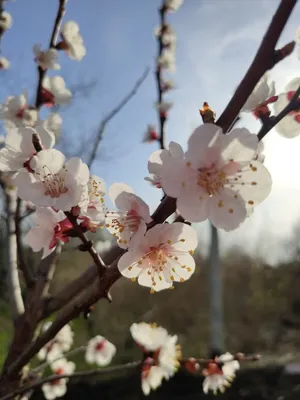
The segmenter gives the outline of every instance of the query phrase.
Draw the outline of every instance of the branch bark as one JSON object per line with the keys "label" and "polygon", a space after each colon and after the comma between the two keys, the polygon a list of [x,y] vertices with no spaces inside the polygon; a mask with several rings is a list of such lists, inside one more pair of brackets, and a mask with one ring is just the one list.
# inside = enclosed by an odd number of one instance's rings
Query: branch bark
{"label": "branch bark", "polygon": [[150,70],[148,66],[141,76],[137,81],[134,86],[131,90],[120,102],[114,109],[110,111],[107,115],[100,123],[93,148],[89,158],[87,162],[88,167],[90,168],[95,160],[97,153],[98,148],[103,136],[105,129],[107,125],[123,108],[134,96],[143,83],[146,79]]}
{"label": "branch bark", "polygon": [[294,47],[295,43],[291,42],[282,49],[276,51],[275,47],[282,32],[298,0],[281,0],[280,4],[275,14],[263,39],[256,55],[250,67],[227,106],[215,124],[222,127],[224,132],[227,132],[229,128],[234,121],[241,109],[252,92],[257,83],[266,71],[274,67],[276,63],[291,53]]}

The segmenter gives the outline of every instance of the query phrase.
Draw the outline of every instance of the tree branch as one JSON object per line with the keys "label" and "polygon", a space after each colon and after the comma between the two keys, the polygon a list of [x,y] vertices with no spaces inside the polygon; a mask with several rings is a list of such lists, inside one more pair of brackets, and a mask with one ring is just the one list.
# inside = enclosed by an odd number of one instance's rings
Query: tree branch
{"label": "tree branch", "polygon": [[[50,40],[49,47],[50,48],[55,48],[57,39],[61,25],[63,17],[66,11],[65,7],[68,0],[57,0],[59,1],[59,5],[54,25]],[[38,110],[41,107],[42,103],[42,86],[44,77],[47,71],[46,69],[42,69],[39,65],[38,68],[38,81],[35,106]]]}
{"label": "tree branch", "polygon": [[17,244],[16,231],[15,220],[16,204],[17,196],[15,187],[10,187],[9,184],[5,184],[5,194],[7,217],[7,244],[8,276],[8,281],[13,317],[16,322],[17,317],[18,317],[24,313],[24,305],[22,297],[20,284],[18,271],[17,256]]}
{"label": "tree branch", "polygon": [[215,124],[222,127],[224,132],[227,132],[229,128],[237,116],[239,112],[252,92],[257,83],[266,71],[274,67],[277,62],[281,60],[292,52],[295,44],[294,41],[285,46],[280,50],[275,51],[275,47],[282,32],[298,0],[281,0],[277,10],[262,41],[257,53],[250,67],[227,106]]}
{"label": "tree branch", "polygon": [[22,387],[9,394],[4,396],[0,398],[0,400],[8,400],[13,398],[18,395],[20,395],[27,392],[40,387],[46,383],[65,378],[72,379],[89,377],[101,375],[126,370],[130,370],[136,368],[140,366],[142,362],[140,360],[135,362],[131,362],[126,364],[120,365],[99,369],[90,370],[86,371],[79,371],[72,374],[56,375],[52,375],[44,378],[38,381]]}
{"label": "tree branch", "polygon": [[146,79],[149,73],[150,69],[151,68],[147,67],[141,76],[137,81],[134,86],[131,90],[120,102],[114,109],[110,111],[107,115],[100,123],[93,148],[87,163],[88,166],[90,169],[96,157],[98,148],[103,136],[106,126],[123,108],[134,96],[143,83]]}
{"label": "tree branch", "polygon": [[29,268],[25,261],[24,257],[23,248],[21,240],[22,231],[21,230],[21,220],[20,216],[22,201],[19,197],[17,201],[15,216],[15,223],[16,241],[17,245],[18,263],[19,269],[22,271],[24,279],[26,286],[30,288],[34,285],[35,281],[34,277],[31,270]]}
{"label": "tree branch", "polygon": [[277,116],[269,117],[265,119],[261,128],[257,135],[260,141],[271,129],[272,129],[286,116],[290,113],[290,112],[295,111],[300,109],[300,102],[299,98],[300,94],[300,85],[299,87],[293,96],[291,100],[287,105]]}

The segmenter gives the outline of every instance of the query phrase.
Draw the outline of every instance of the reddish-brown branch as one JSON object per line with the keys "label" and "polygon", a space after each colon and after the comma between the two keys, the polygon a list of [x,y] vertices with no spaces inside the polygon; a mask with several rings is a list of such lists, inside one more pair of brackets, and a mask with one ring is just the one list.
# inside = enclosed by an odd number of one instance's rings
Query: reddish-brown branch
{"label": "reddish-brown branch", "polygon": [[286,55],[290,54],[293,49],[293,42],[290,43],[282,49],[276,51],[275,47],[282,32],[296,4],[297,0],[282,0],[275,14],[263,39],[256,55],[250,67],[227,106],[217,121],[216,124],[222,127],[224,132],[227,132],[229,128],[235,119],[248,98],[252,92],[256,84],[266,71],[274,67],[278,61],[282,60]]}

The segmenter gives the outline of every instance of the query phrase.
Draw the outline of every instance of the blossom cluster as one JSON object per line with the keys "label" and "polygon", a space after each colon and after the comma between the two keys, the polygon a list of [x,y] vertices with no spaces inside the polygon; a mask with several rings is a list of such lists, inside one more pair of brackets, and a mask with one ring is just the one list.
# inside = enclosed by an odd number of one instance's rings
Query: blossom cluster
{"label": "blossom cluster", "polygon": [[[159,11],[161,16],[161,25],[156,28],[154,32],[158,42],[159,52],[156,62],[156,71],[159,96],[159,101],[155,105],[159,115],[161,122],[167,118],[168,112],[172,106],[172,102],[164,101],[163,96],[175,87],[175,85],[173,81],[169,79],[165,79],[162,75],[164,71],[173,73],[175,70],[175,56],[177,41],[176,35],[171,25],[166,22],[166,16],[168,13],[177,11],[184,0],[165,0]],[[157,130],[156,126],[153,124],[148,124],[143,141],[150,143],[160,139],[160,135]]]}
{"label": "blossom cluster", "polygon": [[[203,376],[203,392],[223,393],[235,378],[236,372],[240,367],[239,361],[246,358],[241,354],[234,356],[228,352],[212,359],[200,360],[193,358],[184,358],[179,344],[177,335],[170,335],[166,329],[154,323],[150,324],[143,322],[131,324],[130,332],[133,339],[142,352],[142,360],[140,364],[141,378],[141,388],[145,396],[149,395],[151,391],[156,390],[163,382],[172,378],[181,367],[194,374],[199,374]],[[42,389],[46,400],[53,400],[64,395],[67,390],[67,384],[69,377],[75,372],[75,363],[66,359],[67,356],[71,356],[73,352],[85,350],[85,361],[89,364],[94,364],[102,368],[109,365],[116,353],[116,347],[103,336],[98,335],[90,340],[87,345],[70,351],[73,341],[73,332],[68,324],[38,353],[38,358],[43,361],[45,360],[50,367],[52,374],[58,379],[53,379],[43,384]],[[43,326],[44,331],[50,327],[52,323],[48,323]],[[41,369],[45,364],[36,368]]]}
{"label": "blossom cluster", "polygon": [[[13,22],[11,14],[6,11],[2,10],[0,13],[0,39],[7,30],[11,28]],[[2,56],[0,58],[0,69],[7,69],[10,67],[10,63],[8,59]]]}

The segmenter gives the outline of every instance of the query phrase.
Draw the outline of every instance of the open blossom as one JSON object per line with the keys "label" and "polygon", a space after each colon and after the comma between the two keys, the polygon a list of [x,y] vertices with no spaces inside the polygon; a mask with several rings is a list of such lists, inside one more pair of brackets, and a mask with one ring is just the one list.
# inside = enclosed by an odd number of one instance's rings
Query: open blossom
{"label": "open blossom", "polygon": [[[73,343],[74,338],[74,334],[70,326],[71,325],[66,324],[57,334],[57,335],[42,348],[37,355],[39,360],[44,360],[53,361],[60,357],[63,352],[69,351]],[[45,332],[51,326],[52,322],[48,322],[43,325],[43,331]]]}
{"label": "open blossom", "polygon": [[129,246],[133,246],[141,240],[145,234],[147,228],[146,224],[151,222],[149,207],[141,198],[134,194],[134,190],[126,184],[116,183],[110,187],[109,196],[119,211],[108,211],[105,218],[107,228],[117,239],[118,245],[122,248],[126,248]]}
{"label": "open blossom", "polygon": [[79,28],[78,24],[74,21],[69,21],[62,25],[61,34],[63,41],[58,44],[58,48],[66,51],[70,58],[79,61],[86,55],[86,51],[81,34]]}
{"label": "open blossom", "polygon": [[[64,396],[67,390],[66,384],[68,380],[67,378],[59,379],[45,383],[42,387],[42,390],[46,399],[49,400],[54,400],[55,398]],[[75,367],[74,363],[65,359],[61,359],[52,363],[50,367],[51,367],[53,374],[58,375],[66,375],[64,374],[70,375],[74,373]]]}
{"label": "open blossom", "polygon": [[0,17],[0,30],[3,31],[7,30],[7,29],[11,28],[12,24],[12,19],[11,15],[7,12],[6,11],[2,11]]}
{"label": "open blossom", "polygon": [[42,96],[43,104],[48,107],[51,107],[55,105],[63,104],[67,104],[70,102],[72,95],[71,91],[68,89],[66,87],[64,79],[60,76],[56,76],[52,77],[46,76],[43,81]]}
{"label": "open blossom", "polygon": [[57,210],[69,211],[80,203],[81,199],[86,197],[87,189],[87,185],[89,178],[89,171],[87,165],[83,163],[80,158],[74,157],[67,161],[63,153],[55,149],[49,150],[42,150],[30,160],[29,167],[34,172],[30,173],[25,169],[19,172],[14,181],[18,189],[18,196],[22,199],[31,201],[38,206],[53,207]]}
{"label": "open blossom", "polygon": [[22,95],[16,96],[10,96],[6,98],[5,103],[1,105],[0,112],[0,118],[4,120],[5,124],[7,124],[9,128],[15,126],[32,126],[36,123],[38,116],[37,109],[30,109],[28,104],[27,97],[27,93],[24,91]]}
{"label": "open blossom", "polygon": [[170,72],[171,73],[175,72],[175,56],[174,52],[169,49],[165,49],[162,54],[162,55],[157,58],[157,64],[159,68],[162,68]]}
{"label": "open blossom", "polygon": [[[300,133],[300,110],[298,109],[287,114],[275,127],[276,131],[281,135],[287,138],[292,138],[297,137]],[[285,88],[285,92],[279,95],[278,99],[274,105],[274,110],[277,115],[289,104],[300,85],[300,78],[293,78]]]}
{"label": "open blossom", "polygon": [[164,166],[161,183],[166,194],[177,199],[177,207],[180,214],[186,219],[192,222],[199,222],[209,219],[214,226],[229,231],[238,227],[245,219],[247,215],[247,209],[258,205],[267,197],[271,190],[272,180],[268,171],[260,161],[254,160],[258,146],[258,139],[256,135],[252,134],[244,128],[234,129],[229,135],[223,135],[221,128],[213,124],[207,123],[197,128],[189,138],[187,151],[184,160],[173,158]]}
{"label": "open blossom", "polygon": [[57,61],[58,61],[58,53],[56,49],[51,48],[42,52],[41,47],[39,44],[35,44],[33,48],[34,56],[35,56],[35,60],[43,70],[49,69],[56,70],[60,69],[60,66]]}
{"label": "open blossom", "polygon": [[87,189],[88,189],[86,197],[83,200],[79,205],[80,209],[80,214],[79,219],[84,220],[84,225],[86,225],[91,231],[95,231],[95,229],[103,224],[105,217],[104,197],[106,192],[106,188],[103,179],[95,175],[91,175],[88,182]]}
{"label": "open blossom", "polygon": [[207,366],[203,371],[203,375],[207,377],[203,380],[203,390],[206,394],[211,390],[215,395],[219,390],[222,394],[228,386],[229,387],[232,381],[235,377],[236,372],[240,367],[239,363],[230,353],[226,353],[218,357],[216,357],[215,362],[210,362]]}
{"label": "open blossom", "polygon": [[5,147],[0,150],[0,170],[5,172],[10,171],[17,172],[24,168],[29,166],[29,162],[36,153],[35,149],[32,142],[32,134],[38,134],[42,144],[45,148],[52,148],[55,143],[55,138],[52,133],[41,127],[37,127],[36,129],[29,127],[21,127],[19,128],[13,128],[8,131],[5,140]]}
{"label": "open blossom", "polygon": [[157,37],[161,39],[163,45],[174,51],[176,46],[176,35],[172,28],[170,24],[165,23],[165,24],[156,28],[154,32],[156,36]]}
{"label": "open blossom", "polygon": [[161,90],[164,92],[166,92],[175,88],[175,85],[173,81],[171,80],[166,80],[162,79],[161,82]]}
{"label": "open blossom", "polygon": [[169,161],[171,157],[177,157],[180,159],[184,159],[184,153],[182,147],[178,143],[174,142],[170,142],[168,151],[165,149],[156,151],[150,155],[148,162],[148,166],[149,176],[144,178],[157,188],[161,188],[161,178],[163,169],[163,165]]}
{"label": "open blossom", "polygon": [[132,248],[119,259],[118,263],[118,267],[122,275],[134,281],[137,279],[139,284],[151,288],[151,293],[172,287],[174,282],[183,282],[189,279],[195,270],[195,262],[191,254],[197,246],[197,232],[190,226],[179,222],[171,224],[158,224],[149,230],[143,238]]}
{"label": "open blossom", "polygon": [[70,221],[66,218],[65,214],[61,211],[56,212],[51,208],[45,208],[41,207],[36,210],[35,218],[36,220],[36,226],[30,229],[30,230],[25,237],[25,242],[32,247],[33,252],[40,252],[43,248],[43,253],[42,260],[54,251],[58,243],[61,242],[65,243],[69,241],[67,234],[69,230],[73,227]]}
{"label": "open blossom", "polygon": [[148,124],[143,141],[144,142],[150,142],[150,143],[159,139],[159,136],[156,129],[155,125],[149,124]]}
{"label": "open blossom", "polygon": [[156,103],[155,105],[159,113],[161,118],[167,118],[168,112],[171,108],[173,105],[173,103],[171,102],[162,102],[160,103]]}
{"label": "open blossom", "polygon": [[39,124],[43,126],[46,130],[51,132],[54,134],[55,138],[58,138],[59,137],[61,132],[62,118],[58,113],[50,113],[46,119],[42,121],[39,122]]}
{"label": "open blossom", "polygon": [[177,11],[182,4],[183,2],[183,0],[165,0],[165,2],[164,4],[167,9],[169,12],[173,12]]}
{"label": "open blossom", "polygon": [[168,336],[168,333],[166,329],[162,327],[155,324],[150,324],[143,322],[139,323],[133,323],[130,328],[130,332],[134,340],[138,345],[138,346],[142,348],[144,352],[148,352],[155,351],[161,347],[166,341]]}
{"label": "open blossom", "polygon": [[178,370],[180,366],[181,350],[179,345],[177,345],[177,335],[171,336],[169,334],[162,346],[146,358],[142,366],[142,390],[145,395],[149,395],[150,391],[157,389],[157,387],[161,385],[163,378],[167,380],[172,377]]}
{"label": "open blossom", "polygon": [[267,105],[277,100],[277,98],[275,95],[275,84],[273,80],[270,84],[268,82],[269,74],[265,73],[256,86],[244,105],[241,111],[248,112],[253,112],[259,118],[259,112],[265,113],[268,112]]}
{"label": "open blossom", "polygon": [[8,69],[10,67],[10,63],[9,60],[4,57],[0,57],[0,69]]}
{"label": "open blossom", "polygon": [[105,338],[99,335],[89,341],[87,347],[85,356],[86,362],[90,364],[94,363],[100,366],[106,366],[110,364],[112,359],[116,353],[116,347],[110,342]]}

